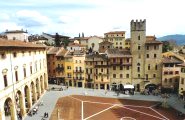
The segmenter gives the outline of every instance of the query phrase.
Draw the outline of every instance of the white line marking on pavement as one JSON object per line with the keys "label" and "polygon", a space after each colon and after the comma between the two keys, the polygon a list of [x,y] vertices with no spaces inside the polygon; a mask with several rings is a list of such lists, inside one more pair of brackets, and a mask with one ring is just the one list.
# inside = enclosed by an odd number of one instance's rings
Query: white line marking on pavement
{"label": "white line marking on pavement", "polygon": [[163,118],[161,118],[150,114],[146,113],[136,110],[128,108],[123,106],[118,106],[121,107],[122,107],[126,109],[140,113],[153,117],[163,120],[166,120]]}
{"label": "white line marking on pavement", "polygon": [[119,120],[129,119],[130,120],[137,120],[135,118],[131,117],[123,117]]}
{"label": "white line marking on pavement", "polygon": [[105,111],[107,111],[107,110],[112,108],[116,106],[117,105],[114,105],[110,107],[101,111],[90,116],[84,119],[85,120],[86,120],[99,114]]}
{"label": "white line marking on pavement", "polygon": [[85,120],[83,118],[84,115],[83,114],[83,102],[82,100],[81,112],[81,120]]}
{"label": "white line marking on pavement", "polygon": [[151,108],[158,105],[159,104],[161,103],[156,103],[158,104],[155,104],[149,107]]}
{"label": "white line marking on pavement", "polygon": [[73,98],[74,99],[82,102],[83,101],[79,99],[71,96],[67,96]]}
{"label": "white line marking on pavement", "polygon": [[168,118],[157,111],[152,108],[149,108],[158,114],[163,117],[167,120],[170,120]]}
{"label": "white line marking on pavement", "polygon": [[130,107],[128,106],[135,107],[140,107],[145,108],[149,108],[151,107],[141,106],[129,105],[124,105],[122,106],[126,106]]}

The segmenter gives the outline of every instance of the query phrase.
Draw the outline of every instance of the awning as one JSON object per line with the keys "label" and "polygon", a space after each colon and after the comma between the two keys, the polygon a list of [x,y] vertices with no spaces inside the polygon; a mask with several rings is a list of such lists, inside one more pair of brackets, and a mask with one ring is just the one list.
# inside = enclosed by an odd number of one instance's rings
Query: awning
{"label": "awning", "polygon": [[124,85],[124,89],[134,89],[134,85]]}

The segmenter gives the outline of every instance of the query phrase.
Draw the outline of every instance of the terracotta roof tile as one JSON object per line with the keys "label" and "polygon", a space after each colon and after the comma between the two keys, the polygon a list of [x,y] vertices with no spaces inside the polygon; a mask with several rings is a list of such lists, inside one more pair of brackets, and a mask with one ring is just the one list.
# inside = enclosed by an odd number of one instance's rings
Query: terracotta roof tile
{"label": "terracotta roof tile", "polygon": [[55,54],[63,47],[51,47],[47,52],[47,54]]}
{"label": "terracotta roof tile", "polygon": [[18,47],[16,48],[21,47],[36,48],[46,48],[46,46],[38,44],[34,44],[29,42],[25,42],[18,40],[14,40],[0,39],[0,47],[14,47],[14,48]]}
{"label": "terracotta roof tile", "polygon": [[121,49],[112,48],[114,49],[108,49],[106,52],[109,58],[110,57],[131,57],[131,54],[129,50],[125,49],[119,50]]}
{"label": "terracotta roof tile", "polygon": [[180,60],[175,58],[176,57],[163,57],[162,62],[163,63],[170,63],[179,64],[184,62]]}

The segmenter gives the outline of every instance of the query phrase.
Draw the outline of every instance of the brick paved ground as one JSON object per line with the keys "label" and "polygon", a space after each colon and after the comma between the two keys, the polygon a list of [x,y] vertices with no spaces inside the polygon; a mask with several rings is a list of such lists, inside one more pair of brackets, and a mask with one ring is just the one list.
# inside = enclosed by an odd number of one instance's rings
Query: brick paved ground
{"label": "brick paved ground", "polygon": [[[103,90],[83,89],[85,88],[69,88],[68,90],[60,91],[56,90],[48,91],[44,94],[38,102],[41,101],[45,102],[44,103],[44,105],[39,107],[38,113],[32,117],[28,116],[25,117],[25,120],[39,120],[44,119],[42,120],[49,120],[49,118],[45,118],[43,119],[44,113],[44,112],[48,112],[50,118],[50,116],[54,109],[58,99],[61,97],[63,97],[71,95],[83,95],[85,94],[93,96],[99,96],[107,98],[120,98],[136,100],[140,100],[155,101],[162,101],[162,99],[160,96],[156,96],[150,95],[149,96],[141,95],[137,93],[134,95],[128,95],[120,94],[118,97],[117,94],[115,92],[109,91],[105,96],[105,91]],[[176,109],[184,113],[185,113],[185,109],[183,107],[184,105],[183,101],[179,100],[178,100],[177,96],[173,95],[168,99],[168,104],[175,108]],[[54,85],[50,85],[50,88],[54,86],[56,88],[61,88],[61,86]],[[34,107],[33,105],[32,109]]]}

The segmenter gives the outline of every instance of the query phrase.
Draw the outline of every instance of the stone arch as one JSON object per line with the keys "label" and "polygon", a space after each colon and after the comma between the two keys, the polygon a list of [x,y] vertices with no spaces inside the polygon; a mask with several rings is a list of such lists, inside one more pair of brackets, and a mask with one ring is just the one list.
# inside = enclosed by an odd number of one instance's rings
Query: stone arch
{"label": "stone arch", "polygon": [[149,83],[145,85],[145,89],[146,89],[150,90],[148,91],[151,92],[156,89],[157,89],[157,85],[152,83]]}
{"label": "stone arch", "polygon": [[26,85],[24,88],[24,93],[25,97],[24,95],[25,99],[25,104],[26,112],[28,112],[32,105],[31,100],[30,94],[30,90],[28,86]]}
{"label": "stone arch", "polygon": [[9,97],[5,100],[4,105],[4,109],[5,119],[8,120],[9,119],[14,120],[16,118],[15,113],[15,105],[13,103],[12,99]]}
{"label": "stone arch", "polygon": [[17,114],[21,114],[19,115],[24,116],[25,112],[25,105],[24,107],[25,103],[23,97],[23,95],[21,91],[19,89],[16,93],[15,97],[15,101]]}
{"label": "stone arch", "polygon": [[30,87],[31,96],[32,104],[36,103],[37,99],[36,92],[36,87],[33,81],[32,80]]}
{"label": "stone arch", "polygon": [[36,87],[37,99],[39,99],[41,95],[40,87],[40,83],[38,77],[36,80]]}
{"label": "stone arch", "polygon": [[42,75],[40,77],[40,81],[41,93],[45,92],[44,91],[44,83]]}

